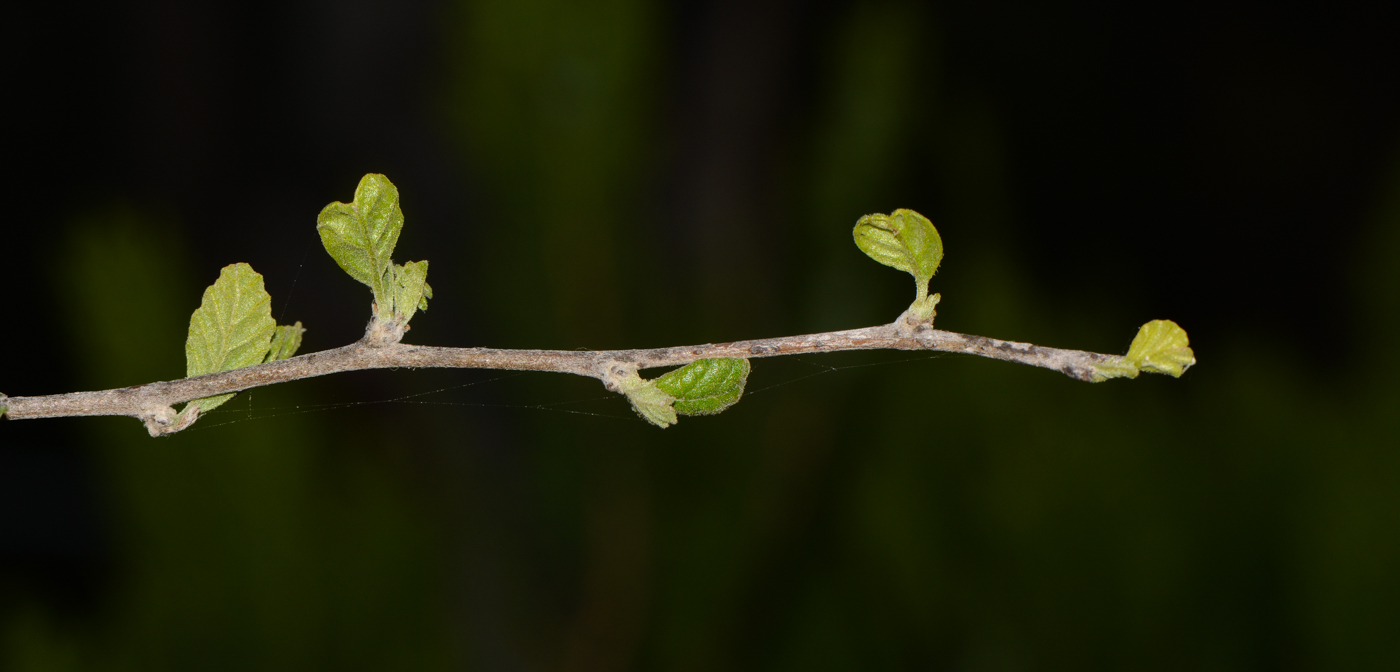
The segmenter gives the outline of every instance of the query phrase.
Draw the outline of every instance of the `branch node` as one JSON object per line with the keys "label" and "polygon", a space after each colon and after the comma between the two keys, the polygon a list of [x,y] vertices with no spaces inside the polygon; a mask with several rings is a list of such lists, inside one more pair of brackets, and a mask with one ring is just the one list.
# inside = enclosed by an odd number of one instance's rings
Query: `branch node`
{"label": "branch node", "polygon": [[408,329],[407,325],[393,320],[382,321],[375,315],[367,326],[366,332],[362,342],[369,347],[385,347],[398,344]]}
{"label": "branch node", "polygon": [[[176,423],[178,417],[173,407],[166,405],[153,405],[142,409],[138,417],[146,426],[151,437],[158,437],[178,430],[171,429]],[[191,409],[189,422],[182,423],[180,430],[192,422],[197,414],[197,409]]]}
{"label": "branch node", "polygon": [[927,317],[922,317],[917,314],[913,306],[898,317],[893,324],[897,336],[904,338],[911,338],[924,343],[934,332],[934,317],[931,315]]}
{"label": "branch node", "polygon": [[625,393],[624,382],[636,377],[638,368],[634,363],[625,362],[618,360],[609,359],[598,362],[595,375],[601,380],[607,390],[617,393]]}

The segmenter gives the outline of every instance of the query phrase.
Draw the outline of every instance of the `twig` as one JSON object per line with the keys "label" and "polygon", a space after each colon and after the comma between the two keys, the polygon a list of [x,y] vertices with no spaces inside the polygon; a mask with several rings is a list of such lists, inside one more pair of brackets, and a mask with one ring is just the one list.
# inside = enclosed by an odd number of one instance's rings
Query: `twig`
{"label": "twig", "polygon": [[4,416],[13,419],[82,416],[128,416],[143,420],[153,437],[176,432],[194,423],[196,413],[178,419],[172,404],[289,381],[348,371],[387,368],[466,368],[549,371],[599,378],[610,391],[620,391],[618,383],[642,369],[686,364],[707,358],[753,358],[857,350],[925,350],[969,354],[1056,370],[1082,381],[1095,381],[1095,366],[1123,361],[1119,356],[1052,348],[932,329],[931,320],[923,320],[906,313],[892,324],[859,329],[726,343],[650,349],[596,351],[522,350],[420,346],[397,343],[401,332],[387,335],[372,322],[365,338],[347,346],[223,372],[111,390],[27,397],[0,397],[0,405],[9,407]]}

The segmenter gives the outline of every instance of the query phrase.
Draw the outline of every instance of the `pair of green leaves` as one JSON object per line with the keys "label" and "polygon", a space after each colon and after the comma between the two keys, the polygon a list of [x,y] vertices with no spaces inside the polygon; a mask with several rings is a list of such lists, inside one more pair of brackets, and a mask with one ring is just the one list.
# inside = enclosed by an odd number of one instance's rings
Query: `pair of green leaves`
{"label": "pair of green leaves", "polygon": [[[299,348],[304,330],[300,322],[287,326],[277,326],[271,315],[271,300],[264,288],[263,277],[244,262],[225,267],[214,284],[205,290],[201,304],[192,315],[186,345],[187,377],[220,372],[291,357]],[[233,398],[233,393],[193,400],[182,413],[196,407],[203,414]]]}
{"label": "pair of green leaves", "polygon": [[[856,245],[876,262],[910,273],[916,281],[917,295],[909,310],[917,316],[926,319],[932,318],[940,298],[938,294],[928,295],[926,287],[943,259],[942,238],[928,219],[911,210],[899,209],[889,215],[879,214],[866,215],[859,220],[853,231]],[[1196,362],[1185,331],[1172,321],[1156,320],[1143,325],[1125,357],[1095,366],[1095,382],[1118,377],[1134,378],[1142,371],[1161,373],[1178,377]]]}
{"label": "pair of green leaves", "polygon": [[421,261],[398,265],[393,263],[391,257],[404,223],[397,189],[383,174],[367,174],[359,182],[352,203],[335,202],[326,206],[318,216],[317,229],[326,249],[340,267],[356,280],[368,285],[373,291],[377,319],[381,322],[407,323],[417,310],[426,310],[433,291],[426,281],[428,261]]}
{"label": "pair of green leaves", "polygon": [[1118,360],[1095,365],[1094,383],[1118,377],[1135,378],[1142,371],[1160,373],[1180,377],[1185,370],[1196,363],[1186,332],[1179,326],[1170,320],[1155,320],[1143,325],[1130,346],[1128,354]]}
{"label": "pair of green leaves", "polygon": [[677,415],[711,415],[719,413],[736,403],[742,395],[751,367],[748,359],[730,358],[702,359],[667,373],[654,380],[644,380],[635,374],[622,383],[623,392],[639,415],[656,426],[664,428],[677,423]]}
{"label": "pair of green leaves", "polygon": [[943,259],[943,248],[941,238],[931,221],[913,210],[899,209],[889,215],[874,214],[861,217],[853,231],[855,242],[860,249],[877,262],[910,273],[914,277],[917,289],[916,299],[909,309],[918,317],[928,319],[933,318],[940,294],[928,295],[928,284]]}
{"label": "pair of green leaves", "polygon": [[[340,266],[355,279],[370,286],[375,296],[377,321],[405,325],[417,310],[425,310],[432,291],[426,280],[428,263],[424,261],[395,265],[390,258],[404,224],[396,187],[384,175],[368,174],[359,183],[352,203],[331,203],[319,214],[317,229],[327,250]],[[224,268],[217,281],[205,291],[201,306],[193,313],[186,345],[187,377],[220,372],[291,357],[299,347],[304,330],[299,322],[290,326],[277,326],[271,315],[271,300],[264,288],[263,277],[241,262]],[[233,393],[193,400],[182,412],[207,412],[230,400]]]}

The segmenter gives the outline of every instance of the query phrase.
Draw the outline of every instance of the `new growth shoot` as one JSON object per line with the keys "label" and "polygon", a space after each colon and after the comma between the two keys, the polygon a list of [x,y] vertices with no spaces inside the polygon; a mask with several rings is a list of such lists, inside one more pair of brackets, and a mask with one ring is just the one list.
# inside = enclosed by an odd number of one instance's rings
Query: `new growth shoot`
{"label": "new growth shoot", "polygon": [[[384,175],[368,174],[361,180],[350,203],[334,202],[322,209],[316,227],[326,250],[345,272],[372,290],[371,317],[363,339],[341,348],[295,356],[305,330],[300,323],[276,326],[262,276],[242,262],[224,268],[192,315],[186,344],[187,376],[183,379],[112,390],[29,397],[0,397],[0,416],[12,419],[76,416],[117,415],[139,418],[153,437],[181,431],[240,391],[291,380],[370,368],[439,367],[551,371],[596,377],[607,389],[625,396],[639,417],[661,428],[676,424],[680,415],[715,415],[733,406],[742,396],[753,359],[794,354],[877,349],[924,350],[966,353],[1057,370],[1080,381],[1097,382],[1149,372],[1179,377],[1196,362],[1184,329],[1169,320],[1155,320],[1143,325],[1124,356],[1059,349],[937,330],[933,326],[940,294],[929,294],[929,285],[943,258],[942,238],[929,220],[911,209],[861,217],[852,232],[857,247],[877,262],[912,274],[916,285],[915,299],[893,323],[859,329],[726,343],[639,350],[595,351],[525,350],[417,346],[401,343],[415,314],[426,309],[433,292],[427,281],[428,261],[395,264],[391,257],[404,224],[397,188]],[[664,366],[681,366],[654,379],[643,379],[638,371]]]}

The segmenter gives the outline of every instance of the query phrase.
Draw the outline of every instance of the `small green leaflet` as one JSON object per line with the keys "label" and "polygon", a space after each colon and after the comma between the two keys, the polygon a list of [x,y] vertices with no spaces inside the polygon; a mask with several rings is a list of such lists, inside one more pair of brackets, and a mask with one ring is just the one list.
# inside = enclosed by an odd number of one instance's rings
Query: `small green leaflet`
{"label": "small green leaflet", "polygon": [[[275,326],[271,313],[271,300],[264,288],[263,278],[245,262],[224,267],[217,281],[204,292],[201,306],[192,314],[186,346],[187,377],[230,370],[261,363],[268,353]],[[206,413],[231,398],[233,393],[195,400],[191,404]]]}
{"label": "small green leaflet", "polygon": [[4,418],[4,417],[8,410],[8,406],[3,401],[8,397],[4,394],[0,392],[0,418]]}
{"label": "small green leaflet", "polygon": [[1179,377],[1196,362],[1186,332],[1174,322],[1167,320],[1154,320],[1142,326],[1130,347],[1129,352],[1125,359],[1134,363],[1143,370]]}
{"label": "small green leaflet", "polygon": [[427,260],[391,266],[389,287],[392,293],[393,304],[391,310],[394,319],[406,324],[417,310],[427,310],[427,298],[431,298],[431,287],[426,284],[428,264]]}
{"label": "small green leaflet", "polygon": [[432,296],[431,288],[426,284],[427,262],[411,262],[401,266],[393,264],[391,257],[404,224],[397,188],[382,174],[367,174],[360,181],[351,204],[336,202],[326,206],[318,217],[317,229],[325,247],[338,264],[353,278],[369,286],[373,291],[378,320],[407,323],[416,310],[426,310],[428,298]]}
{"label": "small green leaflet", "polygon": [[[291,326],[276,326],[271,314],[271,300],[264,288],[263,278],[245,262],[224,267],[215,283],[205,290],[201,305],[192,314],[186,346],[187,377],[227,371],[292,356],[299,347],[305,330],[299,321]],[[210,411],[233,397],[232,393],[194,400],[181,413],[197,408],[201,413]]]}
{"label": "small green leaflet", "polygon": [[1128,354],[1121,359],[1095,365],[1097,373],[1094,382],[1120,377],[1135,378],[1141,370],[1179,377],[1191,366],[1196,363],[1186,332],[1174,322],[1167,320],[1155,320],[1143,325],[1130,346]]}
{"label": "small green leaflet", "polygon": [[297,321],[293,326],[277,326],[273,334],[269,350],[264,360],[265,362],[286,359],[293,356],[300,347],[302,335],[305,331],[301,322]]}
{"label": "small green leaflet", "polygon": [[627,397],[635,412],[644,419],[659,427],[664,428],[677,423],[676,411],[672,407],[674,398],[659,389],[654,381],[641,379],[635,372],[630,377],[620,382],[621,392]]}
{"label": "small green leaflet", "polygon": [[925,317],[931,316],[936,300],[929,301],[927,286],[941,262],[943,255],[941,237],[930,221],[918,213],[908,209],[897,209],[891,215],[875,214],[864,216],[858,222],[853,231],[855,242],[860,249],[877,262],[910,273],[916,281],[917,295],[914,309]]}
{"label": "small green leaflet", "polygon": [[374,289],[377,296],[381,294],[381,286],[404,222],[396,187],[384,175],[367,173],[360,181],[352,203],[335,202],[326,206],[318,216],[317,228],[326,249],[339,265],[352,277]]}
{"label": "small green leaflet", "polygon": [[701,359],[665,374],[654,380],[644,380],[635,374],[620,383],[621,390],[628,398],[635,412],[652,424],[664,428],[677,423],[677,415],[710,415],[719,413],[736,403],[741,398],[751,366],[748,360],[735,358]]}
{"label": "small green leaflet", "polygon": [[261,363],[268,350],[275,324],[271,316],[271,300],[264,288],[263,278],[245,262],[225,267],[216,282],[205,290],[201,306],[192,315],[186,348],[187,362],[187,377],[228,370]]}
{"label": "small green leaflet", "polygon": [[731,358],[701,359],[663,375],[654,380],[657,388],[674,398],[674,411],[682,415],[710,415],[719,413],[736,403],[742,395],[751,366],[747,359]]}

